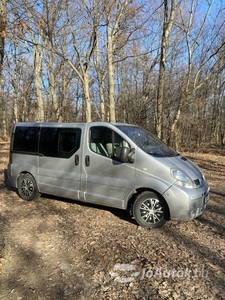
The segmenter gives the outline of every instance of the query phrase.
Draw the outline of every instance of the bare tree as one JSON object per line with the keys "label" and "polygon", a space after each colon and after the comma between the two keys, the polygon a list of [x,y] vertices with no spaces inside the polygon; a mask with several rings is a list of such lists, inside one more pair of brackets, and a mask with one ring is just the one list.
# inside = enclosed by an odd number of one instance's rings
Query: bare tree
{"label": "bare tree", "polygon": [[[208,3],[208,5],[199,26],[196,25],[197,20],[194,18],[197,18],[196,13],[197,5],[196,1],[192,0],[191,2],[191,6],[189,10],[189,16],[187,19],[187,12],[182,11],[180,14],[182,22],[180,26],[185,34],[185,38],[187,47],[187,70],[185,75],[176,109],[176,112],[171,125],[170,132],[170,140],[172,136],[175,138],[175,144],[178,148],[178,143],[176,131],[177,124],[181,117],[181,112],[182,108],[185,104],[188,105],[193,97],[195,97],[197,90],[201,88],[209,79],[211,75],[217,67],[218,63],[220,63],[220,59],[215,61],[215,55],[224,47],[224,43],[220,44],[219,47],[213,48],[209,56],[209,48],[208,33],[206,25],[207,20],[214,1]],[[199,63],[196,63],[196,54],[199,58]],[[199,45],[203,46],[201,52],[199,50]],[[205,70],[206,70],[204,77],[202,75]]]}
{"label": "bare tree", "polygon": [[[72,10],[72,5],[67,12],[68,16],[68,19],[73,20],[70,22],[71,34],[71,41],[74,51],[76,55],[76,59],[77,60],[73,61],[67,57],[65,58],[69,64],[72,68],[82,84],[85,109],[86,122],[90,122],[92,120],[91,113],[90,89],[89,84],[90,82],[89,77],[89,73],[91,61],[94,51],[96,47],[96,37],[97,33],[98,19],[92,17],[92,13],[94,12],[95,8],[95,1],[89,7],[84,1],[77,1],[76,5]],[[87,19],[89,22],[83,22],[83,19]],[[75,21],[74,16],[77,16]]]}
{"label": "bare tree", "polygon": [[167,51],[168,47],[169,35],[171,31],[174,21],[176,9],[176,1],[174,0],[168,1],[170,0],[164,0],[163,3],[163,27],[161,39],[160,63],[159,66],[159,73],[158,86],[157,97],[156,124],[156,129],[157,135],[161,138],[163,138],[163,123],[164,105],[163,107],[164,99],[165,81],[166,65]]}
{"label": "bare tree", "polygon": [[9,44],[1,57],[5,57],[2,72],[5,98],[1,89],[1,123],[5,132],[9,131],[10,120],[33,121],[37,120],[56,121],[79,121],[104,120],[136,123],[154,131],[173,146],[180,147],[181,143],[200,145],[214,142],[222,145],[224,141],[224,35],[225,23],[223,14],[224,10],[224,2],[195,1],[164,0],[161,4],[156,1],[96,0],[91,1],[71,0],[40,0],[36,1],[20,0],[8,0],[8,19],[7,28],[2,27],[0,39],[4,42],[7,30]]}
{"label": "bare tree", "polygon": [[[29,42],[32,46],[31,51],[29,49],[29,53],[32,53],[33,65],[33,73],[35,92],[35,104],[36,106],[35,121],[43,122],[45,118],[44,107],[44,101],[42,91],[42,70],[43,58],[45,54],[47,42],[44,32],[45,26],[44,28],[43,17],[46,6],[43,4],[42,10],[36,8],[34,4],[28,2],[23,5],[21,12],[16,12],[17,22],[16,22],[18,30],[17,34],[18,42],[23,42],[27,47]],[[20,13],[24,18],[19,18]]]}
{"label": "bare tree", "polygon": [[[103,9],[103,17],[106,24],[106,33],[107,55],[108,81],[108,87],[109,109],[109,121],[114,122],[116,121],[115,98],[115,82],[114,78],[115,74],[115,63],[117,59],[115,59],[115,55],[119,56],[120,50],[124,48],[128,43],[131,38],[134,34],[141,26],[136,24],[136,17],[141,7],[141,5],[127,1],[129,0],[121,1],[118,0],[114,1],[109,0],[102,3]],[[139,23],[142,24],[143,20]]]}
{"label": "bare tree", "polygon": [[5,137],[7,136],[6,131],[6,124],[5,119],[6,121],[5,107],[6,105],[3,93],[2,86],[2,77],[3,63],[5,52],[5,37],[7,36],[6,29],[6,0],[1,0],[0,3],[0,89],[1,109],[1,120],[2,136]]}
{"label": "bare tree", "polygon": [[4,55],[4,51],[5,51],[4,47],[5,41],[5,37],[7,36],[6,29],[6,0],[1,0],[0,3],[0,74],[2,74],[2,70]]}
{"label": "bare tree", "polygon": [[[103,59],[104,55],[100,52],[99,41],[99,34],[97,34],[96,37],[96,48],[94,52],[94,64],[96,72],[97,75],[96,75],[98,83],[99,94],[100,102],[100,114],[98,111],[99,119],[102,121],[108,120],[108,117],[106,109],[106,103],[105,98],[104,87],[106,75],[106,64],[104,58]],[[97,107],[97,102],[96,105]]]}

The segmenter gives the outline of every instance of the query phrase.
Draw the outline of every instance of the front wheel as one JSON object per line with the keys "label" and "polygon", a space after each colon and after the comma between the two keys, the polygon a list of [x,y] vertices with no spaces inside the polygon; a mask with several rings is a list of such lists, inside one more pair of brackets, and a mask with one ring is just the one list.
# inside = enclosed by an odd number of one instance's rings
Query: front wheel
{"label": "front wheel", "polygon": [[33,176],[28,173],[25,173],[20,176],[18,180],[18,193],[21,198],[25,200],[29,201],[37,199],[40,195],[40,194],[38,191],[36,182]]}
{"label": "front wheel", "polygon": [[153,192],[146,191],[138,195],[135,200],[133,206],[133,215],[137,223],[143,227],[147,227],[156,228],[163,226],[166,223],[168,214],[168,208],[164,200]]}

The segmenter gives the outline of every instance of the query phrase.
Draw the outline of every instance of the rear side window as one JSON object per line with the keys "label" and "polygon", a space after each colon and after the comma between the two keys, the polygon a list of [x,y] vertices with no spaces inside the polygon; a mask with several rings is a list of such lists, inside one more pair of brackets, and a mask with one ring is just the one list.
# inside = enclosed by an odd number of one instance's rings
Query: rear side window
{"label": "rear side window", "polygon": [[45,156],[55,157],[68,158],[70,157],[79,149],[80,145],[81,129],[79,128],[47,128],[47,127],[41,129],[40,145],[40,153]]}
{"label": "rear side window", "polygon": [[27,152],[32,153],[38,153],[38,144],[40,128],[38,127],[29,127],[17,126],[14,134],[13,151]]}

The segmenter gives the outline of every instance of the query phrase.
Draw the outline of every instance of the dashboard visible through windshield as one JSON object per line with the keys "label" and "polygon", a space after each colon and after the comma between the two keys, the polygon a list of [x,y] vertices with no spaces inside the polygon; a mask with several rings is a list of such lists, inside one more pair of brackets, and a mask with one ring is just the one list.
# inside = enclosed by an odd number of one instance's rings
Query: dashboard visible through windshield
{"label": "dashboard visible through windshield", "polygon": [[140,148],[147,153],[153,156],[164,157],[171,157],[179,155],[177,152],[170,148],[161,140],[159,138],[148,131],[142,128],[137,126],[117,125],[115,126],[118,128],[124,133]]}

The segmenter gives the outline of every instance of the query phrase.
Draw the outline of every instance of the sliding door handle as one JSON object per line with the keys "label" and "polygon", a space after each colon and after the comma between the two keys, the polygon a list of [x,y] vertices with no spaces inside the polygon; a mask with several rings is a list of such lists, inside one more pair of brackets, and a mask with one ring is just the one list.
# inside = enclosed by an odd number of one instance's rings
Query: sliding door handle
{"label": "sliding door handle", "polygon": [[79,155],[76,154],[75,157],[75,165],[78,166],[79,164]]}

